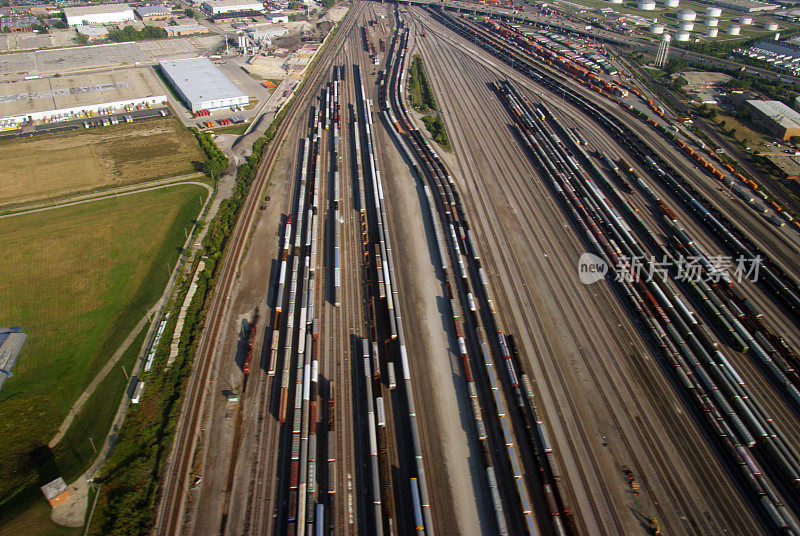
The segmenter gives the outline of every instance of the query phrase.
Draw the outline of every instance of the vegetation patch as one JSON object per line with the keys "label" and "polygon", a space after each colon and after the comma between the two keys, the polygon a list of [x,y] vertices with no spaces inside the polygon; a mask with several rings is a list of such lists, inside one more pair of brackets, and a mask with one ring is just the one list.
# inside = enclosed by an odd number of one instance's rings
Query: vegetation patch
{"label": "vegetation patch", "polygon": [[[36,468],[29,453],[51,440],[73,403],[161,294],[188,232],[207,194],[207,189],[192,185],[179,185],[166,188],[8,218],[0,221],[0,233],[4,238],[4,247],[15,259],[0,266],[0,325],[23,325],[30,336],[15,368],[15,374],[0,393],[0,468],[0,519],[4,503],[24,488],[37,483]],[[55,460],[70,468],[69,453],[66,449]],[[89,401],[100,405],[109,403],[94,397]],[[87,406],[87,415],[101,410]],[[81,458],[75,467],[86,461]]]}
{"label": "vegetation patch", "polygon": [[167,32],[163,28],[156,26],[145,26],[140,30],[136,30],[132,25],[128,25],[120,29],[113,29],[109,31],[109,40],[117,42],[123,42],[162,39],[167,37]]}
{"label": "vegetation patch", "polygon": [[436,114],[424,116],[422,119],[426,127],[437,144],[445,150],[449,152],[451,149],[445,127],[440,115]]}
{"label": "vegetation patch", "polygon": [[143,535],[149,533],[159,498],[158,487],[173,436],[185,389],[185,381],[190,371],[212,290],[218,279],[224,252],[265,150],[274,137],[278,127],[290,106],[291,101],[277,116],[264,135],[254,143],[252,155],[238,169],[232,196],[222,201],[218,213],[210,223],[203,243],[205,267],[198,277],[196,292],[187,311],[176,360],[167,371],[163,371],[180,307],[188,290],[191,278],[186,277],[170,303],[171,314],[159,344],[151,374],[144,377],[148,385],[142,403],[131,409],[111,457],[96,480],[103,484],[95,514],[88,533],[97,536],[111,534]]}
{"label": "vegetation patch", "polygon": [[419,55],[415,55],[412,60],[409,72],[408,91],[411,104],[414,109],[423,113],[437,111],[437,105],[433,93],[426,75],[422,59]]}
{"label": "vegetation patch", "polygon": [[80,130],[67,133],[46,134],[29,138],[19,138],[0,142],[0,204],[51,198],[97,189],[125,185],[195,172],[205,159],[203,153],[193,135],[176,118],[155,118],[136,122]]}

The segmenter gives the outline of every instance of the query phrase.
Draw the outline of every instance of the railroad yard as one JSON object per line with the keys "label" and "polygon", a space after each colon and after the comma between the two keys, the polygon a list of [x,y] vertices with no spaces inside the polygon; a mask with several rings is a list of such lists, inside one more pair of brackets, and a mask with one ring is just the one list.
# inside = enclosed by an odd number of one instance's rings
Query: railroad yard
{"label": "railroad yard", "polygon": [[[235,229],[203,329],[155,511],[153,534],[371,534],[645,535],[650,534],[800,534],[800,262],[800,226],[789,211],[704,144],[644,89],[618,76],[613,50],[598,41],[502,18],[468,15],[431,6],[356,1],[311,68],[266,151]],[[418,55],[450,150],[442,149],[409,102],[407,73]]]}

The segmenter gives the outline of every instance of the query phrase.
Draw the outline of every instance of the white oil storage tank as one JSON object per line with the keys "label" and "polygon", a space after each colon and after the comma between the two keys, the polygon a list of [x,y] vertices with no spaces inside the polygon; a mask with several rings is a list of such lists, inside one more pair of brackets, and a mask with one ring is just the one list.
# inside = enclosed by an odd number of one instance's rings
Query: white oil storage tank
{"label": "white oil storage tank", "polygon": [[764,26],[765,29],[770,31],[774,31],[778,29],[778,24],[774,22],[767,22]]}
{"label": "white oil storage tank", "polygon": [[690,32],[683,30],[679,30],[675,35],[675,40],[678,41],[682,41],[684,42],[689,41],[690,37]]}
{"label": "white oil storage tank", "polygon": [[714,27],[709,27],[707,31],[707,37],[713,38],[718,36],[718,32],[719,32],[718,28]]}
{"label": "white oil storage tank", "polygon": [[685,31],[692,31],[694,28],[694,22],[688,21],[683,21],[679,23],[679,29]]}
{"label": "white oil storage tank", "polygon": [[721,16],[722,15],[722,11],[720,8],[716,7],[708,7],[706,10],[706,15],[710,17],[713,17],[717,18]]}
{"label": "white oil storage tank", "polygon": [[637,5],[638,9],[645,10],[654,10],[656,6],[654,0],[638,0],[638,4]]}
{"label": "white oil storage tank", "polygon": [[665,30],[665,26],[662,24],[652,24],[650,28],[650,32],[654,34],[663,34]]}
{"label": "white oil storage tank", "polygon": [[675,8],[679,6],[679,0],[665,0],[664,4],[666,8],[667,7],[671,8]]}
{"label": "white oil storage tank", "polygon": [[727,34],[730,35],[740,35],[741,29],[742,28],[738,25],[729,25],[727,29]]}
{"label": "white oil storage tank", "polygon": [[690,9],[682,9],[677,13],[677,17],[678,21],[695,21],[697,17],[697,13]]}
{"label": "white oil storage tank", "polygon": [[709,18],[706,18],[705,23],[706,26],[711,27],[717,27],[719,23],[719,19],[715,18]]}
{"label": "white oil storage tank", "polygon": [[753,18],[748,16],[744,16],[740,18],[740,21],[741,25],[751,25],[753,22]]}

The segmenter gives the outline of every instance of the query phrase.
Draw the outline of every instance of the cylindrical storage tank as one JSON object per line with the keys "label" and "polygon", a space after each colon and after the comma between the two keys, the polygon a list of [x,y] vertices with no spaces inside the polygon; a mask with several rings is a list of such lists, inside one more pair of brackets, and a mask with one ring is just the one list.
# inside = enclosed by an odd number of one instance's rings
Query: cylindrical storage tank
{"label": "cylindrical storage tank", "polygon": [[650,28],[650,32],[654,34],[663,34],[665,30],[665,26],[662,24],[652,24]]}
{"label": "cylindrical storage tank", "polygon": [[706,10],[706,15],[710,17],[720,17],[722,13],[721,9],[717,7],[708,7]]}
{"label": "cylindrical storage tank", "polygon": [[730,35],[740,35],[741,29],[742,28],[738,25],[729,25],[727,29],[727,34]]}
{"label": "cylindrical storage tank", "polygon": [[778,24],[774,22],[769,22],[764,25],[765,30],[774,31],[778,29]]}
{"label": "cylindrical storage tank", "polygon": [[741,16],[740,23],[743,25],[751,25],[753,22],[753,18],[748,16],[743,16],[742,18]]}
{"label": "cylindrical storage tank", "polygon": [[683,21],[679,23],[679,29],[681,30],[688,31],[692,31],[694,28],[694,22],[688,21]]}
{"label": "cylindrical storage tank", "polygon": [[697,13],[695,11],[688,9],[681,9],[677,14],[677,19],[680,21],[695,21],[697,17]]}
{"label": "cylindrical storage tank", "polygon": [[689,41],[690,37],[690,33],[688,31],[680,30],[675,34],[675,40],[678,41]]}
{"label": "cylindrical storage tank", "polygon": [[719,23],[719,19],[713,18],[706,18],[705,25],[709,27],[717,27]]}
{"label": "cylindrical storage tank", "polygon": [[665,0],[664,5],[665,3],[665,7],[674,8],[679,6],[679,0]]}
{"label": "cylindrical storage tank", "polygon": [[714,27],[709,27],[707,31],[707,37],[713,38],[718,36],[718,32],[719,32],[718,28]]}
{"label": "cylindrical storage tank", "polygon": [[653,0],[638,0],[638,4],[637,5],[638,9],[645,10],[654,10],[655,8],[655,1]]}

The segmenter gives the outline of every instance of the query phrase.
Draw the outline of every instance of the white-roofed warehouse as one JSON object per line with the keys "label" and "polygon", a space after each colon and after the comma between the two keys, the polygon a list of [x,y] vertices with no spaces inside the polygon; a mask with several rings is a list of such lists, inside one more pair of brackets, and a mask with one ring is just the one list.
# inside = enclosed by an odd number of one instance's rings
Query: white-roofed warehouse
{"label": "white-roofed warehouse", "polygon": [[250,102],[248,96],[237,87],[222,71],[207,58],[194,58],[192,59],[166,60],[160,62],[161,71],[173,87],[193,112],[206,109],[211,110],[238,105],[245,106]]}
{"label": "white-roofed warehouse", "polygon": [[134,12],[128,4],[120,3],[115,4],[104,4],[75,7],[65,7],[63,11],[66,22],[69,26],[98,24],[110,24],[124,22],[130,20],[134,20]]}

